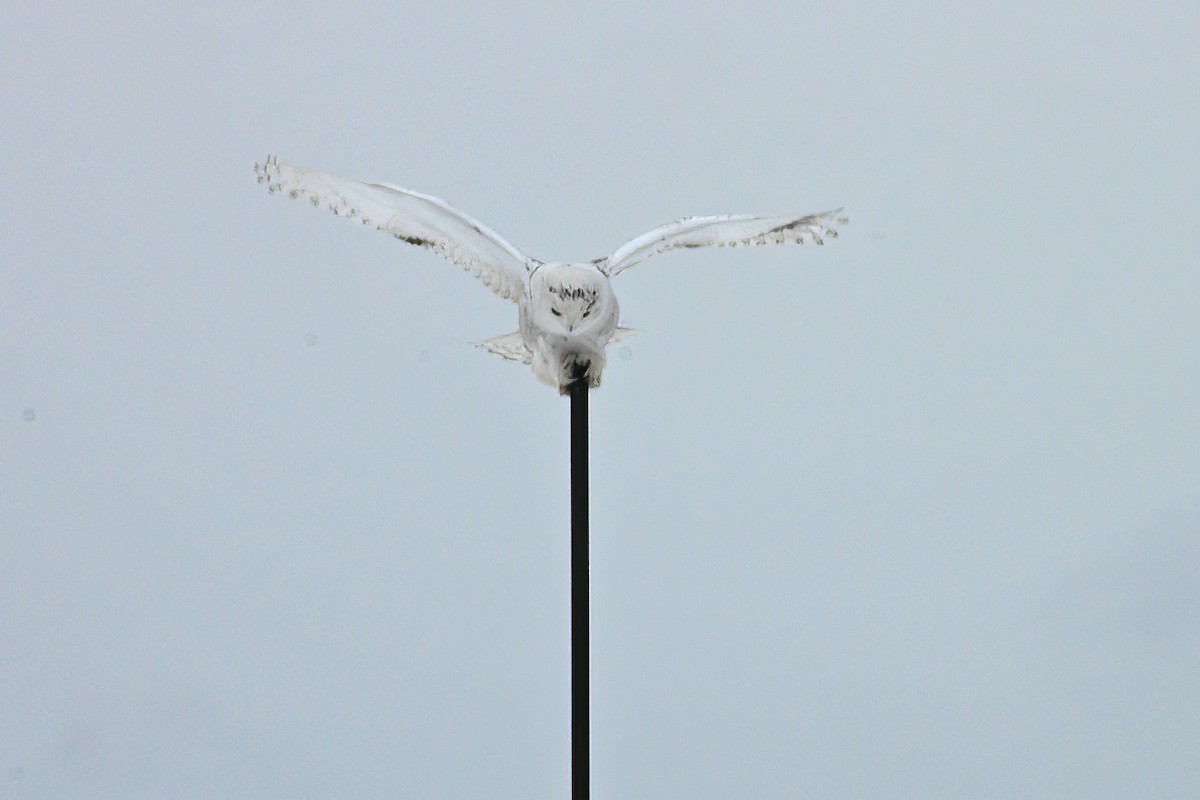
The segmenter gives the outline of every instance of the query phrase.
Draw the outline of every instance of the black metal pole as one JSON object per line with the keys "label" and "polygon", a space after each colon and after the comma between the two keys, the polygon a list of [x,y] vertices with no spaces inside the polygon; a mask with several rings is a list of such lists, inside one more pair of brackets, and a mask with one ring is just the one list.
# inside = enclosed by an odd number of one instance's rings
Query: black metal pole
{"label": "black metal pole", "polygon": [[588,800],[590,793],[589,590],[588,465],[588,388],[586,380],[578,379],[569,386],[571,429],[571,617],[572,676],[571,680],[572,732],[572,800]]}

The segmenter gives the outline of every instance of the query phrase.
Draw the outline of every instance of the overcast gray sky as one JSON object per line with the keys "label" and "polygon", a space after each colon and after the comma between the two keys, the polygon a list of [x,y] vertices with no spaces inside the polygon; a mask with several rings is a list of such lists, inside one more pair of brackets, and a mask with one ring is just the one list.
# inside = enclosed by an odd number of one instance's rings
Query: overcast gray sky
{"label": "overcast gray sky", "polygon": [[436,256],[264,192],[251,168],[266,155],[442,196],[542,260],[597,258],[652,226],[690,214],[847,210],[852,222],[829,246],[674,252],[637,266],[614,282],[634,338],[613,348],[603,387],[592,397],[593,788],[596,798],[1192,798],[1200,781],[1200,173],[1200,14],[1194,3],[852,4],[223,4],[203,12],[171,4],[9,4],[0,33],[3,114],[0,327],[0,798],[567,797],[569,793],[567,404],[527,370],[469,346],[516,328],[515,308]]}

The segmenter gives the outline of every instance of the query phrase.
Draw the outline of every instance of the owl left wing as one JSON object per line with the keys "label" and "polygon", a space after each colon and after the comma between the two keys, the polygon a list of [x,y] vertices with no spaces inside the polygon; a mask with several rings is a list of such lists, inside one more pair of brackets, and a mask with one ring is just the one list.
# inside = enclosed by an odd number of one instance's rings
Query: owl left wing
{"label": "owl left wing", "polygon": [[801,216],[729,215],[685,218],[656,228],[632,240],[619,248],[609,257],[598,262],[599,268],[610,276],[614,276],[631,266],[654,255],[677,248],[695,248],[709,246],[727,246],[814,242],[819,245],[827,238],[837,238],[836,225],[849,223],[841,214],[842,208],[834,210]]}
{"label": "owl left wing", "polygon": [[429,249],[469,271],[502,298],[517,302],[522,295],[531,260],[488,227],[437,198],[387,184],[362,182],[290,164],[268,156],[265,164],[255,165],[259,183],[266,183],[271,193],[283,192],[294,198],[306,197],[315,207],[325,207],[334,213],[388,233],[403,241]]}

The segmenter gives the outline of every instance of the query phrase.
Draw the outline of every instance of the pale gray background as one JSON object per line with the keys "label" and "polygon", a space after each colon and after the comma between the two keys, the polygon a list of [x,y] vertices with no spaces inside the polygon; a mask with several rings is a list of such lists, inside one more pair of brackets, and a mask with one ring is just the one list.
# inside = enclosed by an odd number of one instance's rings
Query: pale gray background
{"label": "pale gray background", "polygon": [[269,153],[351,176],[388,180],[447,198],[540,259],[596,258],[652,226],[686,214],[846,208],[853,221],[830,246],[669,253],[618,279],[625,319],[641,333],[612,352],[604,387],[592,397],[594,790],[596,798],[1193,798],[1200,781],[1200,174],[1200,13],[1194,3],[1039,3],[897,6],[893,4],[285,4],[186,11],[153,5],[9,4],[0,31],[3,96],[3,248],[0,283],[0,798],[559,798],[568,796],[567,404],[520,367],[472,349],[469,343],[515,329],[515,309],[436,256],[264,192],[250,167]]}

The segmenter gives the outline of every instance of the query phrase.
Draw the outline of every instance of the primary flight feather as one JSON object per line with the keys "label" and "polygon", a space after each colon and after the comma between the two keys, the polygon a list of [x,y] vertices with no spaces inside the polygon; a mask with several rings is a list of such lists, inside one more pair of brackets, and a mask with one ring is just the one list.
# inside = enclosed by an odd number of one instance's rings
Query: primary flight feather
{"label": "primary flight feather", "polygon": [[676,248],[811,242],[819,244],[838,235],[834,226],[848,222],[839,209],[810,215],[733,215],[685,218],[656,228],[624,244],[610,256],[588,262],[548,263],[530,258],[485,225],[434,197],[383,183],[368,183],[292,165],[269,156],[264,163],[255,165],[259,183],[265,183],[271,193],[282,192],[413,244],[432,250],[472,273],[500,297],[519,304],[519,331],[482,342],[479,346],[509,359],[532,365],[536,377],[564,393],[580,373],[590,388],[600,385],[607,345],[632,333],[618,326],[619,310],[609,279],[648,257]]}

